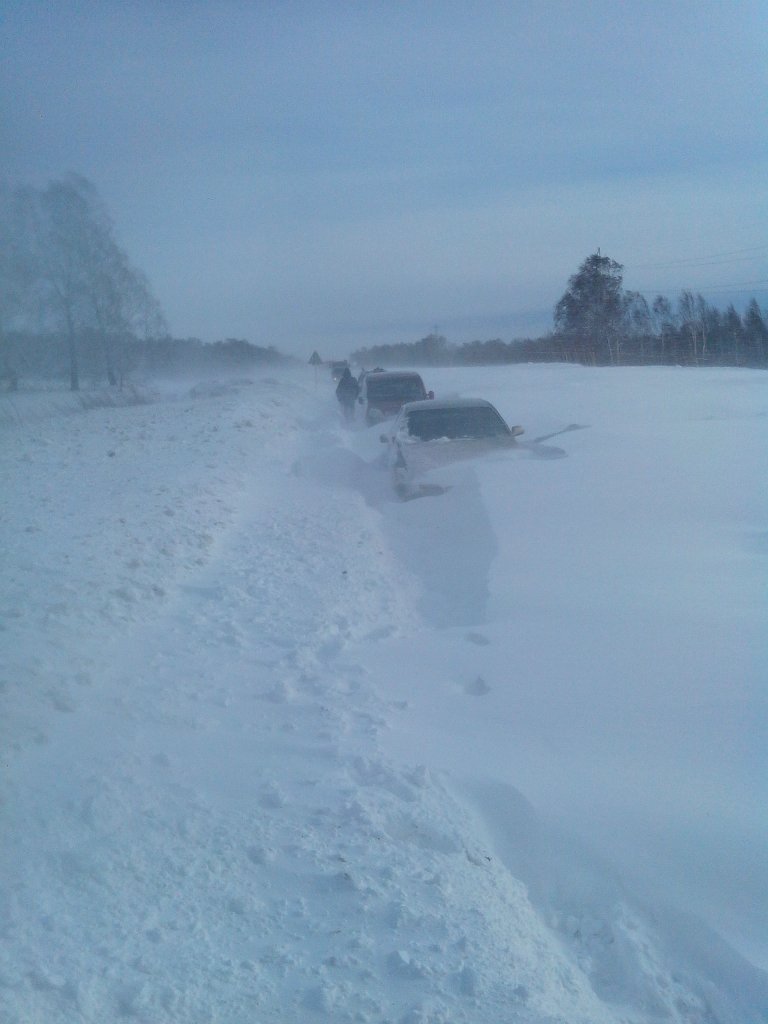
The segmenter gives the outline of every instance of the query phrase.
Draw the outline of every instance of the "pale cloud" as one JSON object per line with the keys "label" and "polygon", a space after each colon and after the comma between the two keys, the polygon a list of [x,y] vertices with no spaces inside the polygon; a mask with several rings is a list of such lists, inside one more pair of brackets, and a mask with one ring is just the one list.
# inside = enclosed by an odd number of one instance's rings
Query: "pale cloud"
{"label": "pale cloud", "polygon": [[[9,179],[39,182],[75,169],[95,181],[112,211],[125,247],[151,278],[175,333],[209,338],[236,335],[302,350],[334,335],[408,339],[437,325],[456,339],[543,331],[571,272],[597,247],[627,265],[627,286],[670,291],[768,278],[764,252],[768,150],[759,107],[767,87],[765,10],[758,4],[647,3],[634,6],[586,2],[465,5],[240,4],[10,4],[0,25],[5,53],[1,87],[11,97],[0,140]],[[748,248],[756,249],[751,266],[716,266],[685,281],[667,270],[648,279],[629,268]]]}

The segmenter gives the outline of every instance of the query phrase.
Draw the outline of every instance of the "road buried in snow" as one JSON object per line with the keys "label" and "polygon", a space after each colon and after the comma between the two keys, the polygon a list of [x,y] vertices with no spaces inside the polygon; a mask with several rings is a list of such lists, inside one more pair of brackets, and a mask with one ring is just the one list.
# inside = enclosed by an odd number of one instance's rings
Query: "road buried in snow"
{"label": "road buried in snow", "polygon": [[[706,377],[704,386],[637,371],[608,385],[603,375],[562,367],[471,377],[442,370],[428,386],[478,388],[546,447],[565,422],[593,426],[558,438],[559,459],[522,447],[509,459],[452,466],[442,491],[398,503],[378,460],[377,432],[342,428],[332,396],[298,375],[161,391],[148,405],[62,414],[30,401],[4,429],[1,468],[13,502],[6,529],[4,720],[9,765],[4,791],[2,865],[5,938],[0,955],[2,1019],[196,1021],[599,1021],[744,1021],[767,1002],[765,978],[701,927],[657,905],[672,896],[757,948],[758,848],[754,780],[758,757],[757,631],[756,557],[733,563],[735,546],[752,535],[762,498],[744,486],[761,457],[733,412],[764,408],[748,374]],[[657,408],[657,458],[643,460],[634,408],[659,397],[659,388],[675,389],[676,448]],[[698,415],[717,407],[747,461],[747,470],[702,446]],[[705,477],[713,457],[728,493],[741,486],[740,518]],[[743,596],[731,615],[722,612],[726,589]],[[673,474],[684,454],[691,459],[684,485]],[[696,843],[698,871],[681,884]],[[651,478],[678,484],[648,491]],[[707,758],[717,726],[719,756]]]}

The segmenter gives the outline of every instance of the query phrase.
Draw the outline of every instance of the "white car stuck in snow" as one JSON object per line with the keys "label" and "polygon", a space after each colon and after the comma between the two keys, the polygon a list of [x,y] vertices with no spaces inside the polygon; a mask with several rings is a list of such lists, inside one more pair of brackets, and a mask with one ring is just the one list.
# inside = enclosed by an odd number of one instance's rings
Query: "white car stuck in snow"
{"label": "white car stuck in snow", "polygon": [[458,398],[438,401],[418,401],[405,404],[393,426],[392,432],[380,435],[381,442],[388,445],[386,460],[392,472],[395,487],[400,491],[408,490],[416,478],[441,465],[479,456],[495,450],[507,448],[516,445],[516,438],[524,432],[521,426],[510,427],[492,404],[484,399]]}

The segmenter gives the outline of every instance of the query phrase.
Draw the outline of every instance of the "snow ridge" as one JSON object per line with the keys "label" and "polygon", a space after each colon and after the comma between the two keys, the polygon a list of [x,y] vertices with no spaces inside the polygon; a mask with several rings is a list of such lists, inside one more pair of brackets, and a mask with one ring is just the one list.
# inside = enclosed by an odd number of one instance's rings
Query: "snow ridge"
{"label": "snow ridge", "polygon": [[[408,702],[380,683],[394,641],[416,649],[426,636],[424,582],[399,559],[381,522],[392,496],[365,439],[343,431],[329,395],[294,376],[204,385],[133,408],[90,409],[79,416],[6,424],[1,455],[5,492],[15,495],[5,520],[3,717],[10,762],[3,794],[0,1015],[8,1023],[134,1020],[149,1024],[317,1020],[385,1024],[640,1024],[646,1022],[745,1024],[768,1006],[766,979],[699,927],[648,908],[591,858],[545,828],[525,799],[508,785],[470,783],[422,763],[400,763],[385,753],[383,740],[409,712]],[[489,686],[479,675],[463,691],[466,700],[485,700]],[[461,635],[470,654],[487,642],[476,628]],[[402,667],[415,681],[428,663]]]}

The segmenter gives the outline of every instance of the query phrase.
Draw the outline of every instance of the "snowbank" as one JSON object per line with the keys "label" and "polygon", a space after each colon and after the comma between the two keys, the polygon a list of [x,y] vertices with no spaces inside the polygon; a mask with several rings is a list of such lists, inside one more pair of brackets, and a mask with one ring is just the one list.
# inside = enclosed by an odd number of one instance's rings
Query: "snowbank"
{"label": "snowbank", "polygon": [[765,957],[764,691],[765,538],[766,398],[761,375],[736,371],[592,371],[564,366],[430,373],[436,393],[481,394],[526,428],[526,445],[506,456],[458,466],[420,501],[397,502],[379,460],[378,431],[341,426],[329,381],[315,385],[310,372],[158,388],[141,405],[41,412],[41,399],[20,394],[0,425],[4,556],[2,701],[4,750],[0,1004],[3,1021],[276,1021],[439,1022],[749,1022],[768,1018],[768,981],[742,954]]}

